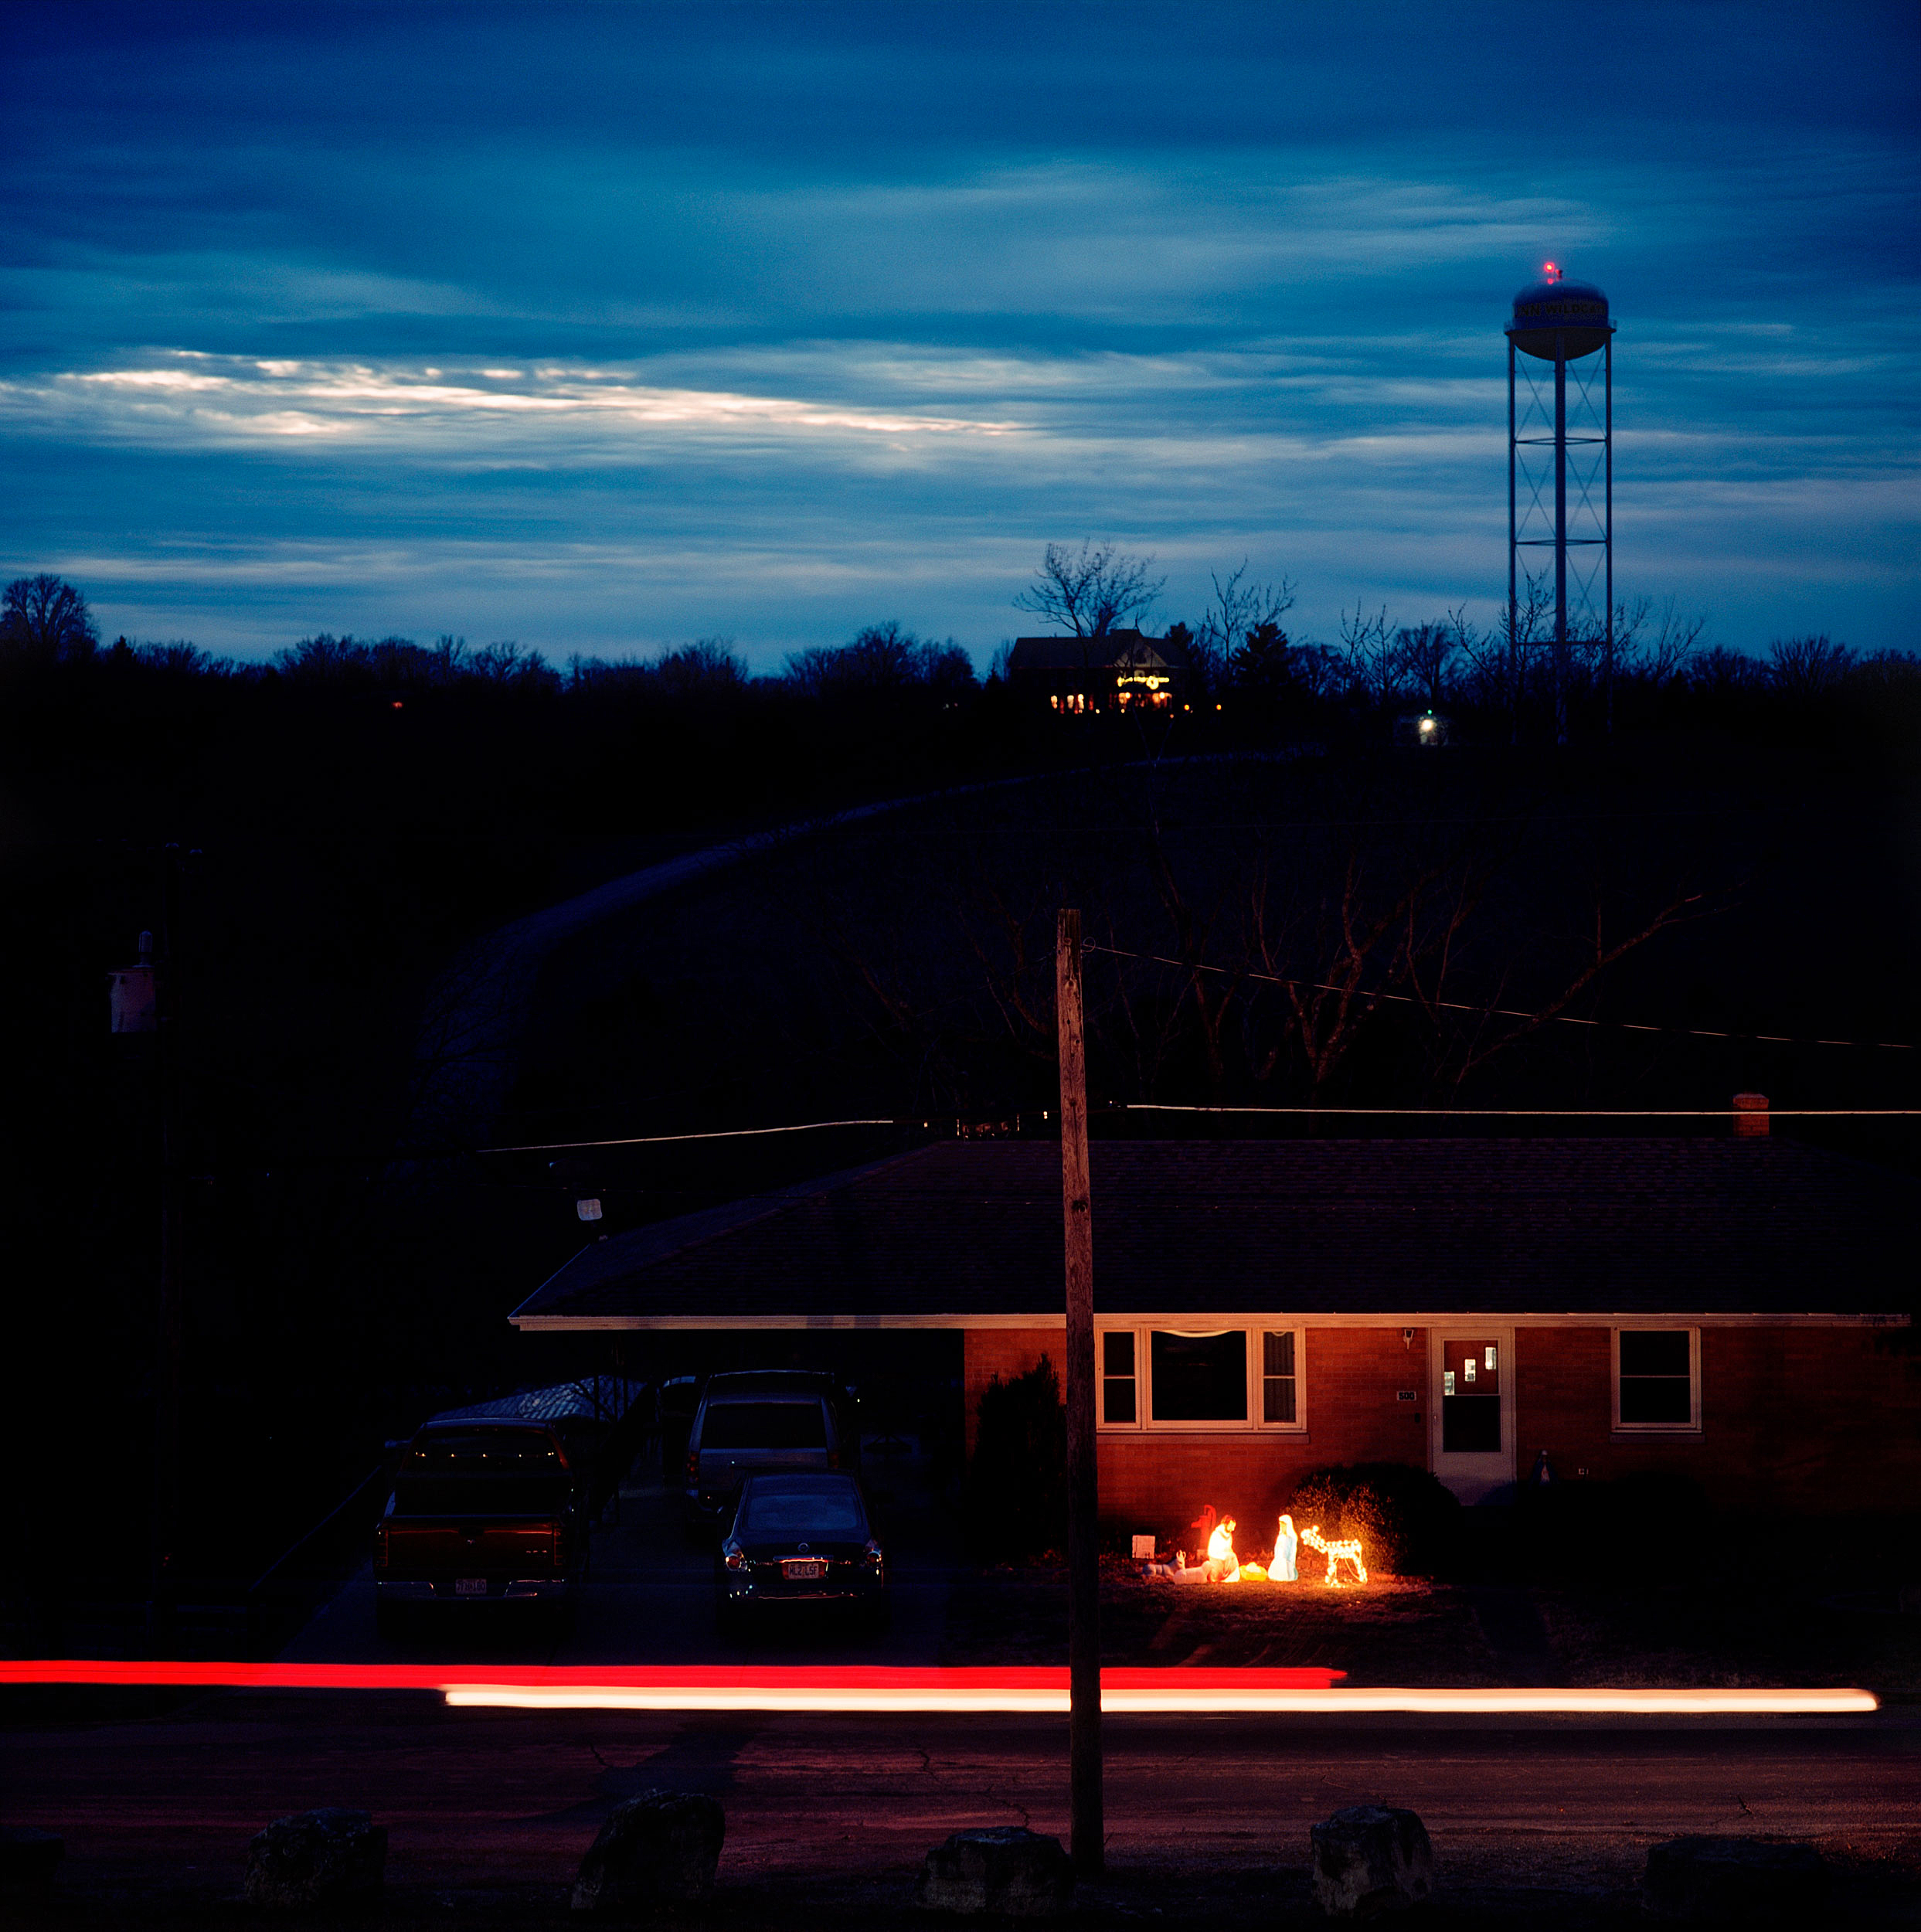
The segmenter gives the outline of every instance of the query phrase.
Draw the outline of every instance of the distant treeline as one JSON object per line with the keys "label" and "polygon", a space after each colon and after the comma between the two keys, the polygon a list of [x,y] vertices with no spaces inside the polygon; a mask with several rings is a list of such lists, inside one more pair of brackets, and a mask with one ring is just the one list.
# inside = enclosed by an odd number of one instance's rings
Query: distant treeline
{"label": "distant treeline", "polygon": [[[1821,633],[1777,638],[1758,657],[1703,643],[1704,621],[1644,597],[1617,607],[1611,648],[1600,640],[1555,645],[1546,599],[1532,585],[1514,616],[1480,628],[1459,611],[1407,625],[1356,605],[1332,644],[1294,639],[1280,621],[1293,602],[1291,584],[1245,586],[1236,572],[1198,624],[1169,624],[1170,654],[1192,667],[1187,694],[1198,729],[1243,739],[1250,730],[1328,736],[1414,707],[1455,714],[1460,736],[1470,742],[1590,735],[1619,726],[1792,720],[1844,709],[1882,721],[1921,706],[1921,655],[1895,649],[1863,655]],[[893,621],[869,625],[845,645],[790,653],[778,675],[754,675],[730,638],[706,638],[641,658],[572,655],[563,667],[511,640],[475,647],[450,634],[424,645],[397,635],[372,640],[320,631],[257,663],[221,657],[185,641],[103,643],[82,592],[60,577],[43,574],[9,583],[0,607],[0,675],[83,664],[151,680],[406,696],[448,692],[583,702],[594,709],[758,708],[800,702],[872,719],[876,711],[987,712],[1012,723],[1021,710],[1008,688],[1005,645],[984,680],[954,640],[927,641]]]}

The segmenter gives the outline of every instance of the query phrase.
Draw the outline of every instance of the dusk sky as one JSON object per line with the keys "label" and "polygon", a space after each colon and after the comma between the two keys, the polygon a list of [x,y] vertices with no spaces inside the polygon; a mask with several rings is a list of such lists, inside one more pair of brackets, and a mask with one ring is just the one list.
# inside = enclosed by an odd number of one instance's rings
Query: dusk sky
{"label": "dusk sky", "polygon": [[1105,537],[1155,556],[1169,583],[1156,621],[1199,617],[1211,569],[1297,579],[1297,636],[1328,638],[1357,598],[1405,623],[1460,604],[1486,622],[1505,590],[1507,304],[1550,258],[1606,290],[1617,313],[1617,594],[1674,598],[1736,648],[1821,630],[1864,649],[1921,645],[1921,497],[1915,447],[1921,380],[1921,32],[1913,0],[1880,6],[1299,7],[1028,5],[102,8],[12,5],[0,12],[8,107],[0,179],[0,430],[7,480],[0,572],[60,571],[87,591],[104,631],[259,657],[321,629],[625,655],[719,634],[760,668],[886,617],[988,656],[1026,621],[1011,607],[1047,542]]}

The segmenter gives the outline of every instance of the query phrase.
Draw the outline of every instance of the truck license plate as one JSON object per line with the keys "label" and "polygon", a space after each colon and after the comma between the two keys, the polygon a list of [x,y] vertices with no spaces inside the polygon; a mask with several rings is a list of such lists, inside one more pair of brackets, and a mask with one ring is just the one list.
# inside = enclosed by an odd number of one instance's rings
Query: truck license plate
{"label": "truck license plate", "polygon": [[486,1596],[488,1587],[485,1578],[459,1578],[455,1580],[455,1594],[459,1596]]}
{"label": "truck license plate", "polygon": [[782,1563],[783,1577],[788,1580],[808,1580],[820,1579],[826,1574],[827,1565],[824,1560],[784,1560]]}

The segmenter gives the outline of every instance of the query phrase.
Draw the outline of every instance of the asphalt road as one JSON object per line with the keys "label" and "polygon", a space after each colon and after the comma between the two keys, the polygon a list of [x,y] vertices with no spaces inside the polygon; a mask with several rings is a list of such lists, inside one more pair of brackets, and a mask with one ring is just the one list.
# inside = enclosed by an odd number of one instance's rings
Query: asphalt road
{"label": "asphalt road", "polygon": [[[8,1821],[60,1830],[68,1842],[63,1922],[213,1910],[238,1893],[250,1835],[271,1818],[323,1804],[362,1807],[387,1824],[393,1909],[537,1918],[564,1910],[564,1886],[611,1806],[654,1785],[711,1792],[728,1814],[721,1881],[736,1900],[856,1898],[904,1906],[910,1873],[925,1850],[957,1828],[1013,1823],[1066,1835],[1066,1723],[1044,1718],[739,1716],[446,1710],[429,1694],[219,1694],[147,1721],[26,1718],[18,1702],[1,1737]],[[1457,1893],[1550,1899],[1622,1903],[1653,1842],[1685,1832],[1811,1838],[1847,1869],[1921,1868],[1921,1713],[1903,1709],[1859,1719],[1640,1722],[1110,1719],[1106,1728],[1109,1897],[1161,1900],[1167,1918],[1238,1874],[1239,1896],[1304,1895],[1308,1825],[1345,1804],[1381,1800],[1415,1808],[1432,1832],[1443,1876]]]}

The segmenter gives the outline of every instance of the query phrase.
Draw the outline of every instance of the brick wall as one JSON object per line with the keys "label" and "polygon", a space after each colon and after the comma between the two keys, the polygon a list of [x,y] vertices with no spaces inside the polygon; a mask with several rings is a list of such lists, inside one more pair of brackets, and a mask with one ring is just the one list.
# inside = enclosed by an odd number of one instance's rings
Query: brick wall
{"label": "brick wall", "polygon": [[1544,1447],[1560,1476],[1606,1480],[1644,1471],[1679,1471],[1695,1478],[1717,1505],[1743,1509],[1776,1508],[1817,1512],[1892,1506],[1921,1492],[1921,1358],[1889,1349],[1869,1329],[1758,1325],[1701,1331],[1702,1431],[1698,1436],[1616,1435],[1612,1430],[1611,1338],[1607,1329],[1520,1329],[1515,1342],[1519,1468],[1525,1475]]}
{"label": "brick wall", "polygon": [[[1100,1501],[1103,1524],[1110,1532],[1153,1531],[1167,1547],[1206,1505],[1250,1527],[1247,1548],[1271,1539],[1273,1525],[1303,1473],[1325,1464],[1379,1459],[1426,1466],[1425,1400],[1400,1403],[1396,1391],[1410,1388],[1423,1393],[1426,1337],[1419,1330],[1409,1345],[1398,1327],[1390,1329],[1308,1328],[1305,1338],[1305,1434],[1154,1431],[1103,1434],[1099,1443]],[[965,1376],[968,1449],[972,1451],[980,1393],[995,1372],[1005,1379],[1032,1368],[1046,1352],[1061,1369],[1064,1338],[1061,1331],[977,1331],[967,1334]]]}
{"label": "brick wall", "polygon": [[[1606,1328],[1519,1328],[1514,1345],[1518,1472],[1525,1477],[1544,1447],[1562,1478],[1605,1480],[1650,1469],[1688,1473],[1721,1505],[1821,1512],[1891,1505],[1921,1493],[1921,1356],[1880,1347],[1868,1329],[1758,1326],[1702,1331],[1702,1432],[1699,1437],[1617,1437],[1612,1429],[1611,1337]],[[1099,1451],[1102,1519],[1108,1531],[1153,1530],[1166,1546],[1209,1504],[1247,1526],[1243,1547],[1260,1546],[1304,1471],[1324,1464],[1379,1460],[1427,1466],[1426,1333],[1404,1346],[1401,1330],[1309,1327],[1305,1337],[1304,1434],[1152,1431],[1102,1435]],[[1047,1353],[1060,1371],[1065,1338],[1059,1331],[970,1331],[964,1343],[967,1444],[972,1451],[980,1394],[991,1376],[1022,1374]],[[1412,1388],[1417,1401],[1399,1403],[1396,1391]]]}

